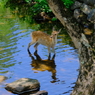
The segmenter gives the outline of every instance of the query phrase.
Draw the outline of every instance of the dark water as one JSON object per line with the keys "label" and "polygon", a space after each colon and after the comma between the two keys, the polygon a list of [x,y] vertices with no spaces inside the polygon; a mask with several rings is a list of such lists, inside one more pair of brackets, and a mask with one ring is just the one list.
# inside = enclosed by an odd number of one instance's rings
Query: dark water
{"label": "dark water", "polygon": [[[8,77],[8,79],[0,84],[0,94],[3,95],[14,95],[9,92],[7,92],[4,88],[4,84],[12,82],[20,78],[31,78],[39,80],[39,81],[41,85],[41,90],[45,90],[49,92],[49,95],[70,95],[73,86],[77,78],[78,72],[77,70],[79,67],[78,55],[75,49],[68,44],[62,43],[62,37],[64,36],[60,35],[58,37],[58,43],[55,48],[56,50],[56,54],[55,63],[49,64],[48,65],[42,64],[39,63],[39,67],[35,68],[34,65],[31,65],[32,61],[28,54],[27,49],[28,44],[31,40],[30,36],[30,32],[34,30],[31,29],[25,30],[20,30],[18,29],[7,35],[5,36],[10,36],[9,39],[6,39],[6,43],[2,41],[1,43],[0,41],[0,47],[2,47],[2,50],[0,50],[0,71],[0,75],[3,75]],[[45,46],[40,45],[38,49],[39,50],[38,53],[43,60],[47,59],[48,54],[47,49]],[[33,46],[31,46],[31,52],[33,53],[34,51]],[[22,32],[22,31],[26,31],[27,32]]]}

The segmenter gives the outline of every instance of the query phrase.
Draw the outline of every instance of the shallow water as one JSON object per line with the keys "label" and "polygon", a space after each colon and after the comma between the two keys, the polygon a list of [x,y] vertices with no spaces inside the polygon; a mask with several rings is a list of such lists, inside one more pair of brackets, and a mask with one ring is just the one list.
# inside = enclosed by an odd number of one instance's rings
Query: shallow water
{"label": "shallow water", "polygon": [[[75,84],[74,84],[76,81],[78,73],[77,69],[79,68],[79,61],[78,57],[77,50],[72,47],[68,44],[62,42],[62,34],[58,36],[58,42],[55,48],[56,52],[56,54],[55,61],[49,64],[49,62],[39,63],[38,64],[34,62],[33,61],[29,56],[27,50],[28,43],[31,41],[30,35],[31,31],[34,31],[31,29],[26,29],[20,30],[19,28],[17,29],[12,29],[12,32],[7,34],[5,37],[4,36],[1,42],[0,40],[0,75],[3,75],[8,77],[8,79],[1,83],[0,84],[0,94],[3,95],[14,95],[4,89],[5,84],[8,83],[12,82],[20,78],[31,78],[39,80],[41,86],[40,90],[44,90],[48,91],[49,95],[70,95],[71,92]],[[38,53],[43,60],[47,59],[48,53],[47,49],[45,46],[41,45],[39,45],[38,49]],[[30,49],[31,53],[35,52],[34,51],[34,49],[32,45]],[[14,26],[12,28],[16,26],[14,24]],[[23,32],[24,31],[26,32]]]}
{"label": "shallow water", "polygon": [[[43,61],[42,62],[36,61],[30,58],[28,53],[27,50],[28,43],[31,41],[30,33],[35,30],[30,27],[39,27],[39,25],[35,25],[34,23],[34,26],[26,24],[24,21],[20,22],[17,16],[12,14],[11,13],[9,9],[6,9],[6,11],[2,9],[1,11],[0,9],[0,75],[2,75],[8,77],[8,79],[0,83],[0,95],[13,95],[13,94],[4,89],[5,85],[6,84],[14,81],[21,78],[31,78],[36,79],[40,82],[41,86],[40,90],[44,90],[48,91],[49,95],[70,95],[71,91],[72,91],[74,86],[77,79],[79,66],[79,61],[77,51],[71,44],[70,45],[68,39],[64,39],[69,36],[64,37],[65,35],[63,30],[58,36],[58,42],[55,48],[56,52],[56,56],[54,61],[46,61],[48,54],[47,48],[45,46],[39,45],[38,49],[38,53]],[[33,54],[34,52],[34,48],[32,45],[30,48],[31,53]]]}

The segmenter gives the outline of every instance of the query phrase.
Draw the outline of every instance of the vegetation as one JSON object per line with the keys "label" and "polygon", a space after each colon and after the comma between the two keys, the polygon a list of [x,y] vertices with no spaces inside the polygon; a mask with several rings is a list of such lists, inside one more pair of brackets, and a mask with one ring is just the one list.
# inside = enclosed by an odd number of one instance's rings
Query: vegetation
{"label": "vegetation", "polygon": [[66,8],[70,8],[70,7],[74,2],[76,0],[62,0],[64,4],[66,7]]}
{"label": "vegetation", "polygon": [[[12,27],[14,22],[18,22],[21,26],[22,24],[24,28],[26,27],[38,30],[39,29],[46,29],[44,30],[48,31],[48,29],[53,29],[51,28],[55,25],[60,28],[61,27],[63,26],[60,24],[59,23],[61,22],[58,22],[56,17],[53,14],[48,5],[46,0],[0,0],[0,10],[1,8],[0,13],[1,13],[0,16],[0,24],[2,29],[0,30],[2,30],[0,34],[0,38],[1,38],[0,40],[2,40],[3,36],[4,36],[8,33],[10,33],[13,31],[9,29],[11,28],[9,27]],[[36,19],[34,18],[38,16],[35,15],[37,15],[42,12],[45,12],[47,14],[51,17],[52,17],[51,19],[47,20],[49,22],[41,23],[39,24],[38,22],[38,24],[34,22],[34,20],[32,18]],[[72,4],[73,0],[62,0],[67,7],[67,5],[70,6]],[[48,26],[47,28],[47,23],[49,23]],[[6,6],[7,8],[7,9],[5,8]],[[11,12],[10,10],[11,8]],[[23,22],[24,20],[24,24]],[[5,27],[7,28],[4,28]]]}
{"label": "vegetation", "polygon": [[[51,12],[50,8],[49,8],[46,0],[35,0],[36,3],[37,1],[36,8],[37,6],[40,10],[41,9],[46,12]],[[67,8],[71,8],[70,7],[74,2],[76,0],[62,0],[64,4]],[[29,3],[32,1],[30,0],[24,0]]]}
{"label": "vegetation", "polygon": [[[29,6],[31,5],[31,1],[30,0],[26,0],[26,1],[25,3],[24,0],[21,0],[22,1],[24,2],[19,2],[21,1],[19,0],[1,0],[0,5],[0,10],[1,8],[0,13],[0,46],[1,44],[0,49],[0,58],[4,58],[4,60],[1,60],[0,65],[0,73],[4,73],[8,72],[8,71],[4,69],[12,66],[16,64],[15,63],[14,61],[12,65],[10,62],[8,63],[9,60],[12,60],[13,56],[12,54],[16,51],[16,47],[13,46],[17,44],[15,42],[19,39],[15,38],[11,39],[15,34],[14,35],[13,31],[20,30],[22,30],[17,34],[22,33],[27,31],[27,28],[37,30],[39,29],[43,31],[47,31],[49,35],[50,33],[51,35],[51,30],[54,25],[56,25],[58,29],[59,28],[63,26],[57,21],[56,17],[54,17],[52,18],[52,22],[47,22],[38,24],[33,21],[32,17],[33,17],[40,13],[40,12],[44,12],[50,15],[53,15],[54,16],[48,6],[46,1],[44,0],[34,0],[38,3],[33,4],[35,5]],[[63,37],[62,42],[66,42],[68,44],[72,41],[70,40],[68,35],[65,35],[66,31],[64,29],[63,32],[64,30],[64,35],[59,35]],[[6,48],[8,47],[13,47],[11,48]],[[6,54],[4,53],[5,51],[6,53]],[[62,31],[61,33],[63,34]],[[10,44],[11,43],[13,44]],[[5,64],[6,63],[8,64]]]}
{"label": "vegetation", "polygon": [[[56,21],[57,19],[53,14],[51,10],[48,5],[47,1],[45,0],[5,0],[6,2],[5,6],[8,7],[10,7],[10,9],[17,12],[17,14],[21,16],[22,14],[23,16],[23,18],[19,18],[25,20],[27,19],[28,23],[30,21],[31,24],[33,22],[34,24],[34,20],[39,21],[37,22],[47,21]],[[64,5],[68,8],[70,8],[70,7],[74,2],[74,0],[62,0]],[[46,15],[44,17],[39,13],[44,12]],[[26,16],[27,13],[28,16]],[[48,18],[47,16],[48,14]],[[39,20],[40,18],[40,21]]]}

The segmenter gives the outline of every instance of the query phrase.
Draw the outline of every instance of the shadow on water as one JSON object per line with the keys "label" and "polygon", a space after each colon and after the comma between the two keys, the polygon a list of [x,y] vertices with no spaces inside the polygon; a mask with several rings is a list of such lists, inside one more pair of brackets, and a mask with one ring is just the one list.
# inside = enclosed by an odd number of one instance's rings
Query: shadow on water
{"label": "shadow on water", "polygon": [[[51,81],[53,84],[54,82],[58,81],[56,77],[56,65],[55,65],[55,61],[53,57],[52,58],[51,60],[48,60],[48,59],[44,60],[38,54],[36,51],[34,52],[35,57],[30,53],[30,51],[27,52],[29,53],[30,57],[31,57],[32,61],[31,61],[31,65],[33,67],[32,70],[37,70],[37,71],[46,71],[46,70],[48,71],[51,72],[52,76],[51,76],[53,80],[53,81]],[[36,58],[35,58],[36,57]]]}
{"label": "shadow on water", "polygon": [[[3,83],[9,83],[14,81],[20,78],[26,77],[27,78],[31,78],[38,79],[41,84],[41,90],[45,90],[49,92],[49,95],[61,95],[62,93],[66,95],[70,95],[70,93],[74,84],[71,83],[75,82],[77,76],[77,72],[76,70],[78,67],[78,61],[77,55],[73,47],[72,47],[67,43],[65,42],[69,42],[64,38],[64,35],[60,34],[58,37],[58,43],[55,48],[56,52],[56,56],[54,60],[48,60],[48,53],[46,47],[39,45],[38,49],[39,49],[38,53],[37,53],[33,51],[33,47],[30,51],[35,53],[33,55],[29,57],[27,50],[28,43],[31,42],[28,40],[32,40],[30,38],[30,32],[33,31],[32,29],[25,32],[21,32],[24,30],[20,30],[18,27],[17,30],[13,30],[10,34],[12,34],[14,35],[8,36],[9,34],[5,34],[7,35],[3,38],[9,39],[8,41],[3,39],[2,39],[1,43],[2,41],[1,47],[4,49],[0,50],[1,57],[0,66],[0,71],[2,71],[3,73],[0,73],[0,74],[8,77],[8,79]],[[0,91],[0,93],[7,95],[13,95],[12,93],[5,91],[1,84]],[[4,73],[5,70],[6,72]],[[57,91],[54,90],[56,89]],[[1,56],[2,55],[4,56]]]}
{"label": "shadow on water", "polygon": [[[49,93],[49,95],[60,95],[64,92],[65,94],[65,95],[69,95],[73,85],[72,83],[75,82],[77,75],[76,69],[78,68],[78,61],[77,55],[75,52],[74,48],[70,46],[66,43],[65,42],[63,38],[64,38],[62,34],[58,36],[58,43],[55,48],[56,52],[56,56],[54,60],[48,60],[48,53],[46,47],[39,45],[38,49],[39,49],[38,53],[35,52],[30,58],[27,52],[27,48],[30,38],[30,33],[31,31],[24,32],[20,32],[24,30],[22,30],[16,29],[18,30],[11,32],[13,33],[12,37],[9,38],[9,42],[5,44],[2,43],[1,45],[3,49],[3,50],[0,51],[1,55],[3,55],[0,60],[3,60],[1,61],[0,62],[1,67],[0,71],[8,71],[4,73],[0,73],[0,74],[8,77],[8,79],[3,83],[9,83],[14,81],[20,78],[26,77],[27,78],[31,78],[38,79],[41,84],[41,90],[47,90]],[[10,93],[4,90],[4,89],[1,85],[0,90],[1,90],[0,93],[7,95],[14,95]],[[31,52],[34,52],[32,46]],[[3,47],[3,45],[6,45],[6,47]],[[5,42],[3,39],[2,42]],[[55,89],[57,89],[56,93],[55,90]],[[65,93],[67,91],[68,93]],[[11,43],[12,45],[9,44]]]}

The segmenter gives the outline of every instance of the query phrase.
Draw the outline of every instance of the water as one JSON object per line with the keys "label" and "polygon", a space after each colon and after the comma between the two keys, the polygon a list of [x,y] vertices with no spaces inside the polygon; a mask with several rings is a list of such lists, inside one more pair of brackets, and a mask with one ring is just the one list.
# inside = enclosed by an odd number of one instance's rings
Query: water
{"label": "water", "polygon": [[[1,95],[13,95],[13,94],[5,90],[4,87],[5,84],[8,83],[12,82],[20,78],[31,78],[39,80],[39,81],[41,85],[41,90],[45,90],[48,91],[49,95],[70,95],[73,86],[77,78],[78,72],[77,70],[79,67],[78,55],[75,49],[68,44],[62,43],[62,36],[59,35],[58,38],[58,43],[55,48],[56,52],[55,62],[51,64],[45,65],[47,64],[40,64],[39,62],[39,67],[35,68],[32,64],[33,64],[32,60],[29,56],[27,50],[28,43],[31,41],[30,34],[33,30],[31,29],[26,30],[26,32],[21,32],[24,30],[19,30],[14,31],[10,34],[5,35],[7,36],[10,36],[10,38],[5,40],[8,40],[8,42],[4,43],[3,40],[0,44],[2,50],[0,50],[0,65],[1,63],[0,72],[1,72],[0,75],[3,75],[8,77],[9,78],[5,81],[1,83],[0,91]],[[40,45],[38,49],[39,50],[38,53],[43,60],[47,59],[48,54],[47,49],[45,46]],[[34,51],[33,46],[32,45],[30,49],[32,54]],[[4,47],[6,48],[3,48],[2,47]]]}
{"label": "water", "polygon": [[[6,13],[8,14],[0,15],[0,75],[2,75],[8,77],[8,79],[0,83],[0,95],[14,95],[4,89],[5,85],[6,84],[14,81],[21,78],[30,78],[37,79],[40,83],[41,87],[40,90],[44,90],[48,91],[49,95],[70,95],[71,91],[72,91],[74,86],[77,79],[79,66],[79,61],[77,51],[70,43],[69,45],[69,39],[65,39],[65,36],[64,31],[61,32],[58,37],[58,42],[55,48],[56,52],[56,56],[54,62],[44,61],[46,60],[48,56],[48,52],[46,47],[41,45],[39,45],[38,49],[38,53],[41,58],[42,58],[43,62],[33,61],[29,55],[27,51],[27,47],[29,42],[31,41],[30,34],[30,33],[35,30],[33,29],[24,22],[24,23],[19,22],[18,18],[16,17],[12,18],[8,17],[7,16],[11,15],[9,11]],[[34,48],[32,45],[30,48],[31,53],[33,54],[34,52]],[[45,32],[47,32],[46,30]],[[36,28],[36,25],[35,26]]]}

